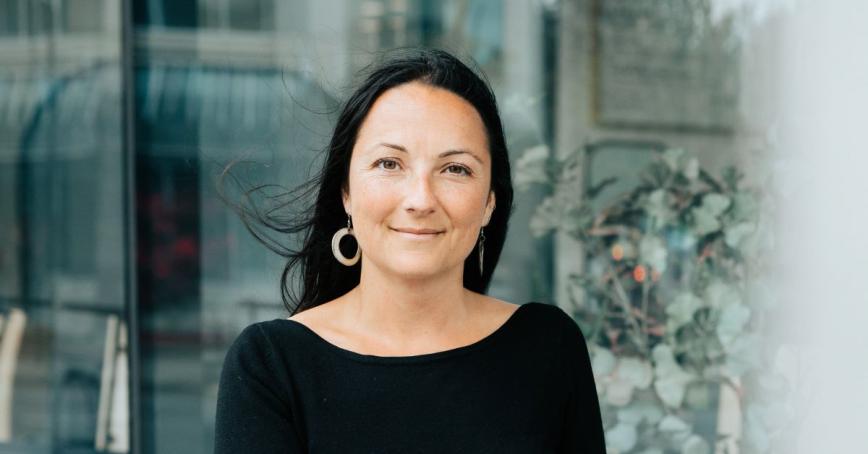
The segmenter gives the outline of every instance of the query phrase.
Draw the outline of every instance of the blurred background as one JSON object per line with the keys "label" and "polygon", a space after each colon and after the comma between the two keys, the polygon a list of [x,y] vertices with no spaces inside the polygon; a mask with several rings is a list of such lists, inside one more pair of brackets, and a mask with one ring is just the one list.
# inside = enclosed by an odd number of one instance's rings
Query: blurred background
{"label": "blurred background", "polygon": [[868,11],[856,1],[738,0],[0,0],[0,453],[212,453],[217,385],[225,351],[240,330],[252,322],[287,316],[280,299],[281,259],[253,239],[235,213],[218,198],[217,179],[229,161],[240,160],[231,183],[292,188],[316,172],[340,103],[353,90],[356,74],[385,50],[403,46],[432,46],[450,50],[484,72],[495,90],[505,124],[517,191],[516,211],[489,294],[516,303],[540,301],[558,305],[574,316],[589,341],[610,453],[669,453],[864,452],[859,427],[868,404],[865,397],[865,283],[865,149],[857,134],[864,129]]}

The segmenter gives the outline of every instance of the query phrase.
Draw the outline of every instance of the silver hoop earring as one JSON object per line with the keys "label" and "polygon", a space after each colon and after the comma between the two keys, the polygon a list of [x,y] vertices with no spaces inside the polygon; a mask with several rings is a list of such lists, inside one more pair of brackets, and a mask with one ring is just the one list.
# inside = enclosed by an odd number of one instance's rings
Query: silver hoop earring
{"label": "silver hoop earring", "polygon": [[351,258],[344,257],[339,247],[342,238],[347,235],[356,236],[353,234],[350,217],[348,217],[347,227],[339,229],[333,236],[331,245],[332,247],[333,254],[340,263],[346,266],[353,266],[359,261],[361,248],[357,246],[357,250],[354,256]]}
{"label": "silver hoop earring", "polygon": [[485,238],[484,234],[483,229],[480,229],[479,246],[479,264],[480,274],[482,277],[483,273],[483,265],[484,243]]}

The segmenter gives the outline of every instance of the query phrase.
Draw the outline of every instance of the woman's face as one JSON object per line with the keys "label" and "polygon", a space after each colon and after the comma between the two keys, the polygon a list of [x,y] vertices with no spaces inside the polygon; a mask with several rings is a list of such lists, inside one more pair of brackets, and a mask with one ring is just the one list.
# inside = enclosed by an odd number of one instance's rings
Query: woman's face
{"label": "woman's face", "polygon": [[491,163],[485,127],[479,114],[470,103],[450,91],[419,82],[410,82],[385,91],[375,102],[362,124],[353,148],[349,172],[349,194],[343,193],[344,209],[352,218],[353,229],[361,249],[363,266],[374,266],[385,272],[412,278],[424,278],[452,271],[461,266],[474,247],[482,227],[487,224],[495,206],[494,192],[490,191]]}

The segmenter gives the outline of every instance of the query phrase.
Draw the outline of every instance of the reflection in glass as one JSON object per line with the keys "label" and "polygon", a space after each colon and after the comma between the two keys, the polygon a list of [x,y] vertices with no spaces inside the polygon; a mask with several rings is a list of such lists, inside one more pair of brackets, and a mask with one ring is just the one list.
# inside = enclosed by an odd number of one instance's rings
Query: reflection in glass
{"label": "reflection in glass", "polygon": [[[254,195],[260,203],[307,180],[317,168],[333,124],[337,106],[353,82],[349,77],[371,61],[377,51],[401,45],[432,45],[452,47],[476,59],[497,89],[511,90],[517,95],[503,117],[517,125],[510,139],[519,147],[536,142],[543,131],[539,104],[528,106],[524,100],[540,97],[540,72],[514,77],[503,68],[525,66],[527,55],[505,62],[503,48],[504,6],[493,2],[361,1],[295,1],[279,2],[198,1],[196,7],[161,1],[136,2],[135,126],[136,138],[138,245],[142,370],[142,440],[144,452],[211,452],[216,388],[226,348],[243,327],[255,321],[287,316],[281,302],[279,284],[284,262],[253,239],[238,217],[217,197],[216,182],[226,164],[238,160],[230,179],[231,196],[240,197],[242,191],[261,184],[276,185]],[[531,241],[520,212],[510,234],[516,236],[503,256],[491,290],[505,299],[544,299],[550,278],[544,242]],[[534,35],[522,34],[516,38],[536,43]],[[513,21],[530,19],[513,11]],[[293,238],[277,238],[284,244],[292,244]]]}
{"label": "reflection in glass", "polygon": [[[738,40],[719,42],[731,24],[725,20],[708,29],[707,0],[687,1],[700,12],[675,18],[665,3],[612,1],[595,9],[575,6],[600,2],[494,2],[482,0],[201,0],[190,2],[127,0],[134,17],[131,61],[132,93],[122,93],[120,0],[0,1],[0,449],[34,452],[61,450],[128,452],[136,436],[142,452],[211,452],[218,378],[226,348],[245,325],[285,314],[278,287],[284,262],[256,241],[216,193],[216,181],[227,164],[236,160],[233,190],[266,184],[259,201],[300,184],[317,169],[340,103],[356,81],[351,78],[386,48],[420,45],[442,47],[469,58],[487,75],[497,95],[515,169],[522,170],[522,155],[564,156],[586,144],[639,141],[696,150],[703,165],[713,168],[730,163],[731,151],[754,137],[764,119],[758,117],[760,99],[745,100],[743,75],[751,72],[749,48]],[[533,187],[517,192],[509,236],[489,293],[512,302],[543,301],[570,307],[569,275],[583,272],[587,252],[564,237],[534,238],[531,233],[536,208],[550,193]],[[587,183],[616,174],[624,185],[646,158],[607,148],[587,161]],[[132,97],[135,180],[125,180],[122,95]],[[628,452],[631,433],[608,414],[611,445]],[[125,274],[134,273],[137,304],[125,301]],[[135,250],[124,241],[124,231],[135,231]],[[130,396],[139,396],[140,412],[131,415]],[[721,421],[699,423],[709,434]],[[135,225],[125,225],[124,210],[131,210]],[[129,314],[138,315],[138,330],[133,332]],[[128,379],[141,386],[128,393]],[[127,190],[135,203],[124,206]],[[130,433],[131,421],[142,433]]]}
{"label": "reflection in glass", "polygon": [[0,245],[0,452],[7,448],[17,452],[128,451],[127,335],[124,314],[123,174],[119,52],[119,3],[115,1],[0,2]]}

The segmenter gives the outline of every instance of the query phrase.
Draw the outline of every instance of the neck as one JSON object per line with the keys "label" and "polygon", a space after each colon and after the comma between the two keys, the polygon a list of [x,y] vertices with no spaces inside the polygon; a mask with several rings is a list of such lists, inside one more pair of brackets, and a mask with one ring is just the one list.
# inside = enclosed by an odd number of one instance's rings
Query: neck
{"label": "neck", "polygon": [[347,316],[353,320],[355,325],[393,345],[410,345],[430,342],[434,339],[441,338],[447,333],[459,332],[468,325],[476,294],[463,287],[463,264],[438,275],[412,279],[389,273],[363,260],[359,285],[347,294]]}

